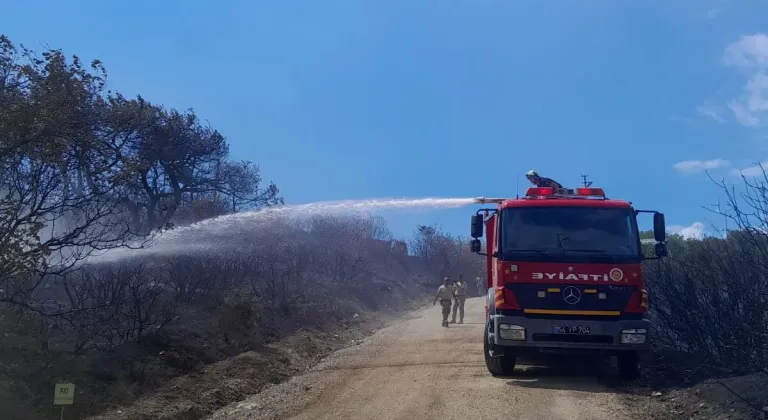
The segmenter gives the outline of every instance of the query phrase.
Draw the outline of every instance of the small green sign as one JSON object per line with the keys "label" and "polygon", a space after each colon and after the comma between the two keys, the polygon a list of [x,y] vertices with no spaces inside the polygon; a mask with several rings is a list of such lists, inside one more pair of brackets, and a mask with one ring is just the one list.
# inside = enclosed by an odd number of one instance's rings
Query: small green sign
{"label": "small green sign", "polygon": [[74,400],[75,385],[70,383],[57,383],[55,386],[54,400],[53,405],[72,405]]}

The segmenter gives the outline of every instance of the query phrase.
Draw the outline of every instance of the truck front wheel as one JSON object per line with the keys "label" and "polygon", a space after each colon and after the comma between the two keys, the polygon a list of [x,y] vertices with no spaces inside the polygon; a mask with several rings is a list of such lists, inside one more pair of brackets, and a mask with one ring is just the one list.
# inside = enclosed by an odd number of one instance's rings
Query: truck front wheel
{"label": "truck front wheel", "polygon": [[516,357],[507,352],[503,355],[494,355],[493,346],[490,342],[489,337],[489,325],[487,322],[484,335],[484,355],[485,363],[489,372],[494,376],[509,376],[513,374],[516,362]]}

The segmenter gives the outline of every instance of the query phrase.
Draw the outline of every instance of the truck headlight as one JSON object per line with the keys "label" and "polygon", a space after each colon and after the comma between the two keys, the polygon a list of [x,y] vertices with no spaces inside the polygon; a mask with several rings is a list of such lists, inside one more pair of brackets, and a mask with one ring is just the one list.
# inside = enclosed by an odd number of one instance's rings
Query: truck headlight
{"label": "truck headlight", "polygon": [[521,326],[517,325],[505,324],[499,324],[499,334],[502,339],[512,340],[525,341],[526,337],[525,328]]}
{"label": "truck headlight", "polygon": [[621,331],[621,336],[620,340],[621,344],[646,344],[647,333],[647,329],[626,329]]}

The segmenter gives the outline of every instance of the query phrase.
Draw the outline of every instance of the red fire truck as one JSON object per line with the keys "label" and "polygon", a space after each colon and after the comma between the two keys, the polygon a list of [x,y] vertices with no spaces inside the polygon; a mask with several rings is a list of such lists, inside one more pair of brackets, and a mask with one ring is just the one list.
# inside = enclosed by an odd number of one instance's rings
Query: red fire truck
{"label": "red fire truck", "polygon": [[[664,215],[660,212],[635,209],[629,201],[608,199],[601,188],[554,189],[537,187],[528,189],[524,197],[512,199],[476,198],[478,204],[495,203],[496,207],[479,209],[471,221],[472,251],[486,257],[488,286],[484,340],[485,364],[492,375],[512,374],[518,357],[550,352],[578,352],[606,356],[616,356],[620,375],[628,380],[638,376],[640,355],[648,350],[650,326],[647,292],[644,288],[641,264],[643,260],[661,258],[667,255]],[[653,213],[654,246],[655,256],[643,256],[637,221],[639,213]],[[484,248],[479,240],[484,234],[486,239]]]}

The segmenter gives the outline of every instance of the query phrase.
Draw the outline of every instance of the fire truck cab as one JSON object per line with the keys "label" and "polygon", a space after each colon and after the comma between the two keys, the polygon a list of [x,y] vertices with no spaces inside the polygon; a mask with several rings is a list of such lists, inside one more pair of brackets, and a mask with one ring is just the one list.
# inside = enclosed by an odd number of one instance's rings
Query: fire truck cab
{"label": "fire truck cab", "polygon": [[[656,211],[636,210],[629,201],[607,199],[602,188],[554,189],[537,187],[528,189],[524,197],[512,199],[476,198],[477,204],[494,203],[496,207],[479,209],[471,220],[471,250],[486,257],[488,285],[484,339],[484,355],[487,368],[492,375],[512,374],[518,357],[544,353],[575,352],[617,357],[619,373],[628,380],[638,376],[640,355],[649,349],[650,323],[648,315],[648,296],[643,284],[642,260],[666,257],[667,253],[664,215]],[[637,219],[638,213],[652,213],[656,256],[645,257],[641,248]],[[479,239],[485,235],[485,247]]]}

